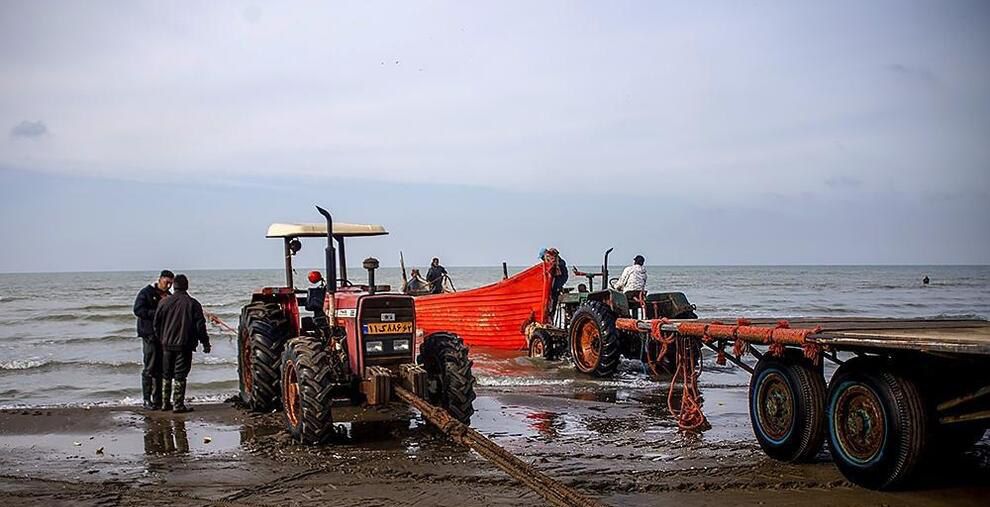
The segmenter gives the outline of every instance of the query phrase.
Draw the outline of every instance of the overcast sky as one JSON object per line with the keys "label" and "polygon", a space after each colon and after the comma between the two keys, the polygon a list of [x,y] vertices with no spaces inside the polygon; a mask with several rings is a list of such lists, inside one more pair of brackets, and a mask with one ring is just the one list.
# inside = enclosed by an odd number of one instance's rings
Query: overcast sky
{"label": "overcast sky", "polygon": [[990,3],[983,1],[877,2],[864,2],[471,2],[1,2],[0,19],[0,271],[255,267],[279,266],[279,245],[261,238],[269,221],[317,221],[312,204],[328,205],[342,221],[384,223],[394,234],[349,248],[354,260],[372,253],[395,266],[399,248],[417,260],[439,254],[450,265],[529,264],[541,245],[556,244],[572,264],[594,264],[604,248],[615,245],[620,263],[640,252],[653,264],[990,263]]}

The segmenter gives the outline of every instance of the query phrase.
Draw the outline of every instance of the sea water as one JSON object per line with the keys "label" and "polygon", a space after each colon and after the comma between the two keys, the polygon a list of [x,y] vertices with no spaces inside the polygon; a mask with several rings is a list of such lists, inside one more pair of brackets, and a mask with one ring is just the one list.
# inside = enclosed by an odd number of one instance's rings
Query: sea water
{"label": "sea water", "polygon": [[[136,335],[132,307],[137,291],[154,280],[156,272],[109,272],[95,273],[0,274],[0,407],[106,404],[125,405],[140,404],[141,341]],[[928,317],[990,317],[990,266],[829,266],[689,267],[649,266],[649,291],[683,291],[697,307],[699,316],[723,318],[821,316]],[[209,311],[236,328],[240,309],[258,287],[284,285],[284,273],[281,269],[189,271],[191,293]],[[236,348],[234,338],[211,326],[213,353],[195,353],[188,394],[198,402],[219,401],[238,391]],[[509,367],[519,360],[513,354],[474,352],[480,386],[540,383],[539,378],[497,378],[519,370]],[[494,282],[502,278],[502,267],[448,267],[456,289],[462,290]],[[381,268],[377,274],[378,283],[402,285],[399,268]],[[643,382],[634,372],[620,377],[619,381]],[[358,281],[364,274],[352,269],[351,278]],[[585,280],[571,275],[569,287]],[[613,277],[621,273],[621,266],[609,268]],[[295,279],[304,280],[306,270],[299,269]],[[924,276],[930,277],[930,285],[921,284]],[[510,275],[524,268],[510,268]]]}

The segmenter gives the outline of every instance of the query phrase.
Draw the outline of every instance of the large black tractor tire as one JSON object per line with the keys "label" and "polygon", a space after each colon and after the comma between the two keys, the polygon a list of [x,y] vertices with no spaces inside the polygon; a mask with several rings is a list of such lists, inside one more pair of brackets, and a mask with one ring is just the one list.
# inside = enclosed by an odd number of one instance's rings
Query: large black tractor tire
{"label": "large black tractor tire", "polygon": [[620,356],[620,337],[615,326],[616,316],[605,304],[595,301],[587,301],[575,312],[570,324],[569,337],[571,356],[576,368],[582,373],[589,374],[599,377],[607,377],[613,375],[618,368]]}
{"label": "large black tractor tire", "polygon": [[473,362],[468,358],[468,349],[460,337],[451,333],[439,332],[427,336],[421,346],[417,362],[422,365],[427,372],[430,381],[427,396],[428,401],[447,410],[454,418],[463,423],[469,424],[474,411],[473,403],[476,397],[474,388],[476,381],[472,371]]}
{"label": "large black tractor tire", "polygon": [[787,350],[782,358],[766,354],[759,361],[751,378],[749,389],[750,417],[756,438],[767,455],[778,460],[788,462],[807,462],[812,460],[822,448],[825,437],[825,426],[826,384],[823,376],[798,350]]}
{"label": "large black tractor tire", "polygon": [[345,373],[337,358],[320,339],[312,337],[298,337],[290,340],[286,345],[281,357],[281,384],[285,427],[293,439],[302,443],[315,445],[325,443],[334,433],[332,410],[333,394]]}
{"label": "large black tractor tire", "polygon": [[278,408],[280,401],[280,360],[289,328],[287,319],[281,307],[276,303],[254,302],[242,307],[238,333],[238,371],[241,400],[249,409],[260,412],[269,412]]}
{"label": "large black tractor tire", "polygon": [[926,414],[925,405],[917,385],[893,365],[879,358],[856,357],[843,364],[834,374],[829,386],[827,409],[828,437],[833,459],[844,476],[852,482],[867,488],[886,490],[901,487],[914,475],[926,453],[926,443],[929,438],[929,419]]}

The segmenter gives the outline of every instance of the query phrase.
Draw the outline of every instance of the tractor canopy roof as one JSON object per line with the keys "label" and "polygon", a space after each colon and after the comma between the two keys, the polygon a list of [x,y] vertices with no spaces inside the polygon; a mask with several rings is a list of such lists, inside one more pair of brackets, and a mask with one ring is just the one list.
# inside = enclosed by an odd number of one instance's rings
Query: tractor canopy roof
{"label": "tractor canopy roof", "polygon": [[[276,223],[269,226],[266,237],[271,238],[321,237],[327,237],[327,223],[309,224],[286,224]],[[382,225],[366,224],[354,224],[333,222],[333,236],[340,237],[381,236],[389,234]]]}

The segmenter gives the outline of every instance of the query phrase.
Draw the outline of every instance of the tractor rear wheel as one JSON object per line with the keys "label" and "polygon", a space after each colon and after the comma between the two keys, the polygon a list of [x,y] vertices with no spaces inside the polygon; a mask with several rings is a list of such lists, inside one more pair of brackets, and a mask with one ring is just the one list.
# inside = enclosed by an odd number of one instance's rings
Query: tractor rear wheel
{"label": "tractor rear wheel", "polygon": [[253,302],[242,308],[238,333],[238,369],[241,399],[252,411],[267,412],[278,408],[280,400],[280,358],[288,332],[288,322],[281,307],[277,303]]}
{"label": "tractor rear wheel", "polygon": [[459,336],[451,333],[439,332],[427,336],[421,346],[417,362],[424,367],[430,380],[427,395],[428,401],[447,410],[454,418],[468,425],[474,412],[473,403],[476,397],[474,389],[476,381],[472,371],[473,362],[468,358],[468,350]]}
{"label": "tractor rear wheel", "polygon": [[618,369],[620,350],[620,338],[615,326],[615,316],[607,306],[597,301],[587,301],[575,312],[571,322],[569,335],[571,351],[571,356],[577,369],[583,373],[601,377],[611,376]]}
{"label": "tractor rear wheel", "polygon": [[325,344],[316,337],[297,337],[287,343],[281,358],[281,383],[284,421],[287,430],[295,440],[305,444],[323,444],[334,434],[332,414],[332,398],[338,383],[345,373],[335,354],[328,350]]}

